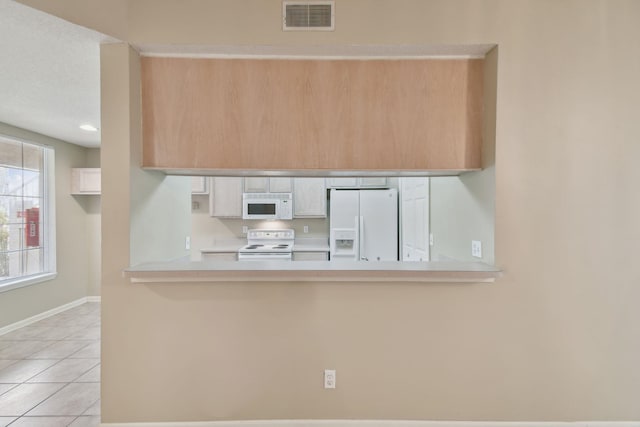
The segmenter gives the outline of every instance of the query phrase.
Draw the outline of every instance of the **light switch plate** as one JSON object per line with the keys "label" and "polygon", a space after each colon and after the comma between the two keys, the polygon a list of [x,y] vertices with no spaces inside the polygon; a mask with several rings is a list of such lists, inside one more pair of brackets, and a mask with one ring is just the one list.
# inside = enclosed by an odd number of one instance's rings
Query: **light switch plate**
{"label": "light switch plate", "polygon": [[472,239],[472,244],[471,253],[473,257],[482,258],[482,245],[481,241],[473,240]]}

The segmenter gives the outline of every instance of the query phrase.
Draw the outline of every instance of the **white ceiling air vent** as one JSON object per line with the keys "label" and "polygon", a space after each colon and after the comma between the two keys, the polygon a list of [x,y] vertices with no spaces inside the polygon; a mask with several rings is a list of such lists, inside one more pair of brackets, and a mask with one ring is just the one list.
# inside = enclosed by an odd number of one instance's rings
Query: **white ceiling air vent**
{"label": "white ceiling air vent", "polygon": [[283,31],[333,31],[335,22],[334,7],[335,9],[334,1],[291,1],[285,0],[283,3]]}

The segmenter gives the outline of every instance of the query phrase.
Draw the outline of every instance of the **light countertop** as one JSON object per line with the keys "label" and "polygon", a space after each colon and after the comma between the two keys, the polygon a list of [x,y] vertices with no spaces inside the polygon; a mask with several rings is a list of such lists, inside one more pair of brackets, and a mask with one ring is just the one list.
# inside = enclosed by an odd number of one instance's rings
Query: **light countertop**
{"label": "light countertop", "polygon": [[210,282],[275,282],[333,282],[337,281],[358,282],[450,282],[469,283],[492,282],[502,274],[497,267],[481,263],[445,262],[396,262],[320,261],[190,261],[186,258],[169,262],[147,263],[128,268],[124,273],[133,283]]}

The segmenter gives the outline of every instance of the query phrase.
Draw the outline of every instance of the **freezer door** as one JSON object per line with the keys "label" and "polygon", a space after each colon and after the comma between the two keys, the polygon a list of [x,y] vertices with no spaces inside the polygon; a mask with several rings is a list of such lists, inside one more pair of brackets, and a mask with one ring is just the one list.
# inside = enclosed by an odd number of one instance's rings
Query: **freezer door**
{"label": "freezer door", "polygon": [[343,190],[331,189],[330,194],[330,228],[350,228],[354,227],[354,220],[359,214],[359,190]]}
{"label": "freezer door", "polygon": [[360,190],[360,259],[364,261],[398,261],[398,203],[397,188],[387,190]]}

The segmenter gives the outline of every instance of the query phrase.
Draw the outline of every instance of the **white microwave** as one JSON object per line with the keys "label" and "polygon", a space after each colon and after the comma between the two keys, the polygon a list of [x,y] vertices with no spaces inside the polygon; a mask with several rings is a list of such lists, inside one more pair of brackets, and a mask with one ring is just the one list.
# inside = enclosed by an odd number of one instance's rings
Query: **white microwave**
{"label": "white microwave", "polygon": [[243,193],[243,219],[272,220],[290,220],[293,216],[293,210],[292,193]]}

